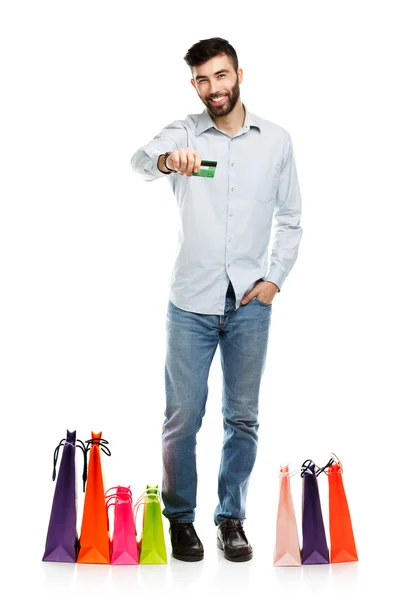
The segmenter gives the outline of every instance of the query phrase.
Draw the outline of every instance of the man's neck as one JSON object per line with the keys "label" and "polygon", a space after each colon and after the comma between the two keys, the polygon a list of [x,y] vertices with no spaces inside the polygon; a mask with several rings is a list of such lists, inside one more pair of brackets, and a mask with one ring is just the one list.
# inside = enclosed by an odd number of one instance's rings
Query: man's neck
{"label": "man's neck", "polygon": [[210,115],[214,121],[218,129],[227,133],[230,135],[233,135],[242,128],[245,120],[246,115],[245,108],[240,99],[239,99],[234,108],[228,115],[220,117],[215,117],[212,115]]}

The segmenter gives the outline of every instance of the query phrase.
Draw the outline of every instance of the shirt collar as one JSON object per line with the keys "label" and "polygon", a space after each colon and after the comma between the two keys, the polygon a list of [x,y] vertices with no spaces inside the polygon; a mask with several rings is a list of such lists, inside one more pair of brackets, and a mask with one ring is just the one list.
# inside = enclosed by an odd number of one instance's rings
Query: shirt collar
{"label": "shirt collar", "polygon": [[[216,125],[214,121],[210,115],[206,107],[203,112],[200,114],[196,130],[196,135],[199,135],[208,129],[212,127],[217,129]],[[248,110],[243,103],[245,110],[246,115],[243,127],[250,129],[250,127],[257,127],[261,131],[261,127],[259,118]]]}

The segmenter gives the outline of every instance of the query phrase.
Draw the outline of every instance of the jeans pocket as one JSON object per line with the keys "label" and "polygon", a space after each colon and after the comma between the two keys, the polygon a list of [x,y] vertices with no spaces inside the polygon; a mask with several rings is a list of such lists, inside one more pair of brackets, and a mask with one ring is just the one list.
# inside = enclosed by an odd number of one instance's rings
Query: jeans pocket
{"label": "jeans pocket", "polygon": [[267,304],[261,301],[256,297],[254,297],[254,300],[258,302],[261,306],[267,307],[271,307],[273,303]]}

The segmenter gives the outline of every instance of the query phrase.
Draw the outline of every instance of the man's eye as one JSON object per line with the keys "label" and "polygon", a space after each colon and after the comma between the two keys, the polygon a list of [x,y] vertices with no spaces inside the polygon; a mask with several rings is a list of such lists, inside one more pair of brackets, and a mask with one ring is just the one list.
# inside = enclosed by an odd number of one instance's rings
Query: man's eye
{"label": "man's eye", "polygon": [[[219,74],[218,77],[225,77],[225,74]],[[202,83],[206,80],[198,80],[198,83]]]}

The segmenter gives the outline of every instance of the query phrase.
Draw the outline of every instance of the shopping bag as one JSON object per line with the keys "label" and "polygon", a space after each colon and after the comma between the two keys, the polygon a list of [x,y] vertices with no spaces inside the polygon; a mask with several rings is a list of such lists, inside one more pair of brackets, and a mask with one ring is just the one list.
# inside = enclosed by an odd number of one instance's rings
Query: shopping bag
{"label": "shopping bag", "polygon": [[140,497],[135,504],[135,523],[138,523],[137,516],[139,507],[143,504],[143,518],[141,538],[138,543],[139,559],[139,564],[167,564],[167,558],[161,507],[161,501],[160,492],[157,485],[153,486],[146,485],[146,490]]}
{"label": "shopping bag", "polygon": [[350,513],[344,487],[342,474],[343,470],[342,464],[336,456],[331,452],[332,457],[326,466],[319,470],[326,473],[328,477],[329,495],[329,516],[330,538],[330,563],[359,561],[355,542]]}
{"label": "shopping bag", "polygon": [[86,453],[90,450],[88,462],[88,472],[80,538],[79,542],[80,546],[77,561],[79,563],[97,563],[106,564],[110,563],[109,538],[108,531],[107,512],[104,491],[100,450],[110,457],[111,453],[107,446],[108,442],[101,437],[102,431],[97,434],[92,432],[92,439],[86,441]]}
{"label": "shopping bag", "polygon": [[[118,486],[107,490],[106,495],[105,494],[107,511],[114,505],[114,515],[113,534],[110,543],[111,564],[127,565],[130,564],[139,564],[139,560],[136,536],[136,531],[133,512],[132,499],[132,493],[129,487]],[[117,491],[114,493],[110,493],[112,489]]]}
{"label": "shopping bag", "polygon": [[317,478],[315,470],[315,464],[310,460],[306,460],[302,466],[303,489],[302,508],[302,550],[301,552],[302,564],[325,564],[329,563],[329,554],[322,512]]}
{"label": "shopping bag", "polygon": [[83,482],[83,490],[85,490],[86,472],[86,454],[84,442],[76,439],[76,431],[71,432],[67,430],[66,438],[61,439],[54,452],[53,461],[53,482],[56,478],[56,467],[60,449],[63,446],[62,455],[53,498],[51,513],[48,528],[43,561],[66,562],[75,562],[78,548],[77,529],[77,505],[75,460],[77,446],[83,451],[84,459]]}
{"label": "shopping bag", "polygon": [[290,475],[288,466],[282,466],[280,469],[280,475],[279,498],[276,525],[276,539],[274,553],[273,565],[278,567],[282,566],[301,566],[301,560],[297,525],[290,484]]}

